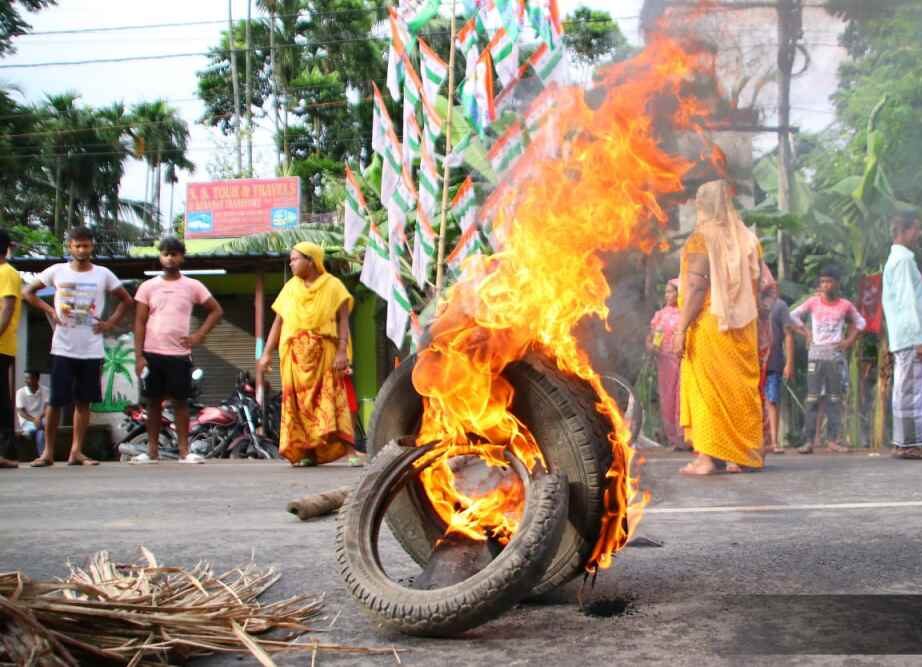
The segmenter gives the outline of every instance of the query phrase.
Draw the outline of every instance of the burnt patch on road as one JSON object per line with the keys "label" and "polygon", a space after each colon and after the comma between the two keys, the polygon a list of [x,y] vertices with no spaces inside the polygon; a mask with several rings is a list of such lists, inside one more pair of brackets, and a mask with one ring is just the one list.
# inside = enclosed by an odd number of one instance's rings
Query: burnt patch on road
{"label": "burnt patch on road", "polygon": [[634,604],[636,599],[631,596],[624,596],[622,597],[615,597],[601,598],[590,601],[581,607],[581,609],[584,615],[591,617],[607,618],[624,616],[628,616],[638,613]]}

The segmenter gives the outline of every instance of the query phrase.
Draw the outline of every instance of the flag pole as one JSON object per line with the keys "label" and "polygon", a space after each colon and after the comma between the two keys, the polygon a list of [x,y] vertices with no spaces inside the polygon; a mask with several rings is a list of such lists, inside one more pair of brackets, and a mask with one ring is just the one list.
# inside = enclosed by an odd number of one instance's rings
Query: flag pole
{"label": "flag pole", "polygon": [[437,300],[442,292],[444,274],[444,263],[446,244],[447,211],[448,203],[450,167],[450,158],[452,147],[452,141],[451,132],[455,82],[454,77],[456,50],[456,0],[452,0],[451,5],[450,42],[448,73],[448,99],[445,134],[446,140],[445,157],[443,171],[442,195],[436,275],[435,295]]}

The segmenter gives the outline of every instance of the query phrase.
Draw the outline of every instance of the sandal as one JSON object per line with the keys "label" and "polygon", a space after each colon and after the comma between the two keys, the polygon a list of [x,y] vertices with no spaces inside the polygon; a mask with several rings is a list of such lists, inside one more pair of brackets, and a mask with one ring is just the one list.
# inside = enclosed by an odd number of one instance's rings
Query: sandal
{"label": "sandal", "polygon": [[316,460],[311,457],[305,457],[296,463],[292,463],[292,467],[313,467],[317,466]]}

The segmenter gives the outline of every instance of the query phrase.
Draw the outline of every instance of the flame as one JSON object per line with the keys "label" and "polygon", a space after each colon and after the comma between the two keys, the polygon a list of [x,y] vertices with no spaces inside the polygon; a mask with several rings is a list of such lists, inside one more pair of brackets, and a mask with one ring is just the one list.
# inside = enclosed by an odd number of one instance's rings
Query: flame
{"label": "flame", "polygon": [[490,257],[469,257],[459,280],[447,293],[431,330],[431,344],[419,353],[413,376],[414,387],[423,398],[424,410],[418,443],[438,443],[444,460],[421,473],[421,480],[434,507],[450,530],[476,539],[513,534],[517,523],[506,514],[521,503],[514,490],[498,489],[482,498],[469,498],[455,488],[447,459],[473,447],[493,465],[500,463],[496,448],[509,448],[530,470],[544,461],[536,441],[510,410],[514,388],[501,374],[508,365],[535,351],[555,360],[560,370],[589,384],[598,398],[596,408],[611,424],[612,467],[608,470],[600,535],[586,568],[591,572],[611,566],[612,555],[625,544],[648,499],[632,474],[632,452],[628,425],[573,332],[587,317],[607,321],[610,288],[603,271],[602,253],[633,249],[649,252],[658,245],[657,235],[667,220],[662,198],[684,193],[683,178],[694,163],[662,148],[662,127],[702,133],[701,124],[710,107],[706,99],[689,92],[694,81],[713,76],[713,52],[685,48],[677,39],[661,36],[636,58],[602,70],[596,91],[586,97],[581,87],[549,88],[541,97],[553,96],[551,116],[532,137],[526,152],[487,203],[500,251]]}

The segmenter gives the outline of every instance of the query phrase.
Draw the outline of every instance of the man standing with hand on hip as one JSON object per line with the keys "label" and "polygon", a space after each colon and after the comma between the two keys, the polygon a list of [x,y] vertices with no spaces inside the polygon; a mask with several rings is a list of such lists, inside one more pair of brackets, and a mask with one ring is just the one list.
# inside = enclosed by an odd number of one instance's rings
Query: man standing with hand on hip
{"label": "man standing with hand on hip", "polygon": [[[191,348],[201,343],[223,315],[223,309],[200,281],[182,275],[180,270],[185,259],[185,245],[177,238],[166,238],[159,244],[160,258],[163,275],[144,282],[136,292],[135,345],[136,372],[142,380],[142,391],[147,400],[148,453],[135,456],[131,463],[157,463],[159,459],[159,440],[163,399],[172,399],[175,414],[180,460],[184,463],[204,463],[203,457],[189,451],[189,404],[192,382]],[[190,320],[194,305],[202,305],[209,313],[197,332],[190,334]]]}
{"label": "man standing with hand on hip", "polygon": [[0,229],[0,468],[16,468],[19,464],[13,459],[5,457],[13,455],[14,443],[15,414],[13,404],[13,390],[12,373],[15,363],[18,324],[21,310],[21,281],[19,273],[7,262],[7,256],[13,243],[7,231]]}
{"label": "man standing with hand on hip", "polygon": [[[68,248],[71,258],[70,262],[51,265],[25,290],[24,299],[33,307],[46,313],[54,327],[51,351],[51,393],[45,421],[46,445],[42,455],[31,463],[33,467],[53,466],[56,434],[59,424],[61,408],[74,404],[72,443],[67,465],[98,465],[96,461],[85,456],[82,451],[90,417],[90,404],[102,400],[101,377],[104,355],[103,334],[115,328],[133,301],[111,270],[91,262],[95,246],[92,230],[86,227],[75,227],[68,233]],[[111,316],[104,321],[102,317],[108,293],[118,298],[119,302]],[[55,288],[54,307],[37,297],[37,292],[47,286]]]}
{"label": "man standing with hand on hip", "polygon": [[893,418],[893,457],[905,459],[922,459],[922,277],[916,263],[913,251],[922,233],[917,212],[905,210],[891,218],[892,247],[883,273],[882,303],[887,325],[888,340],[894,361],[892,404]]}

